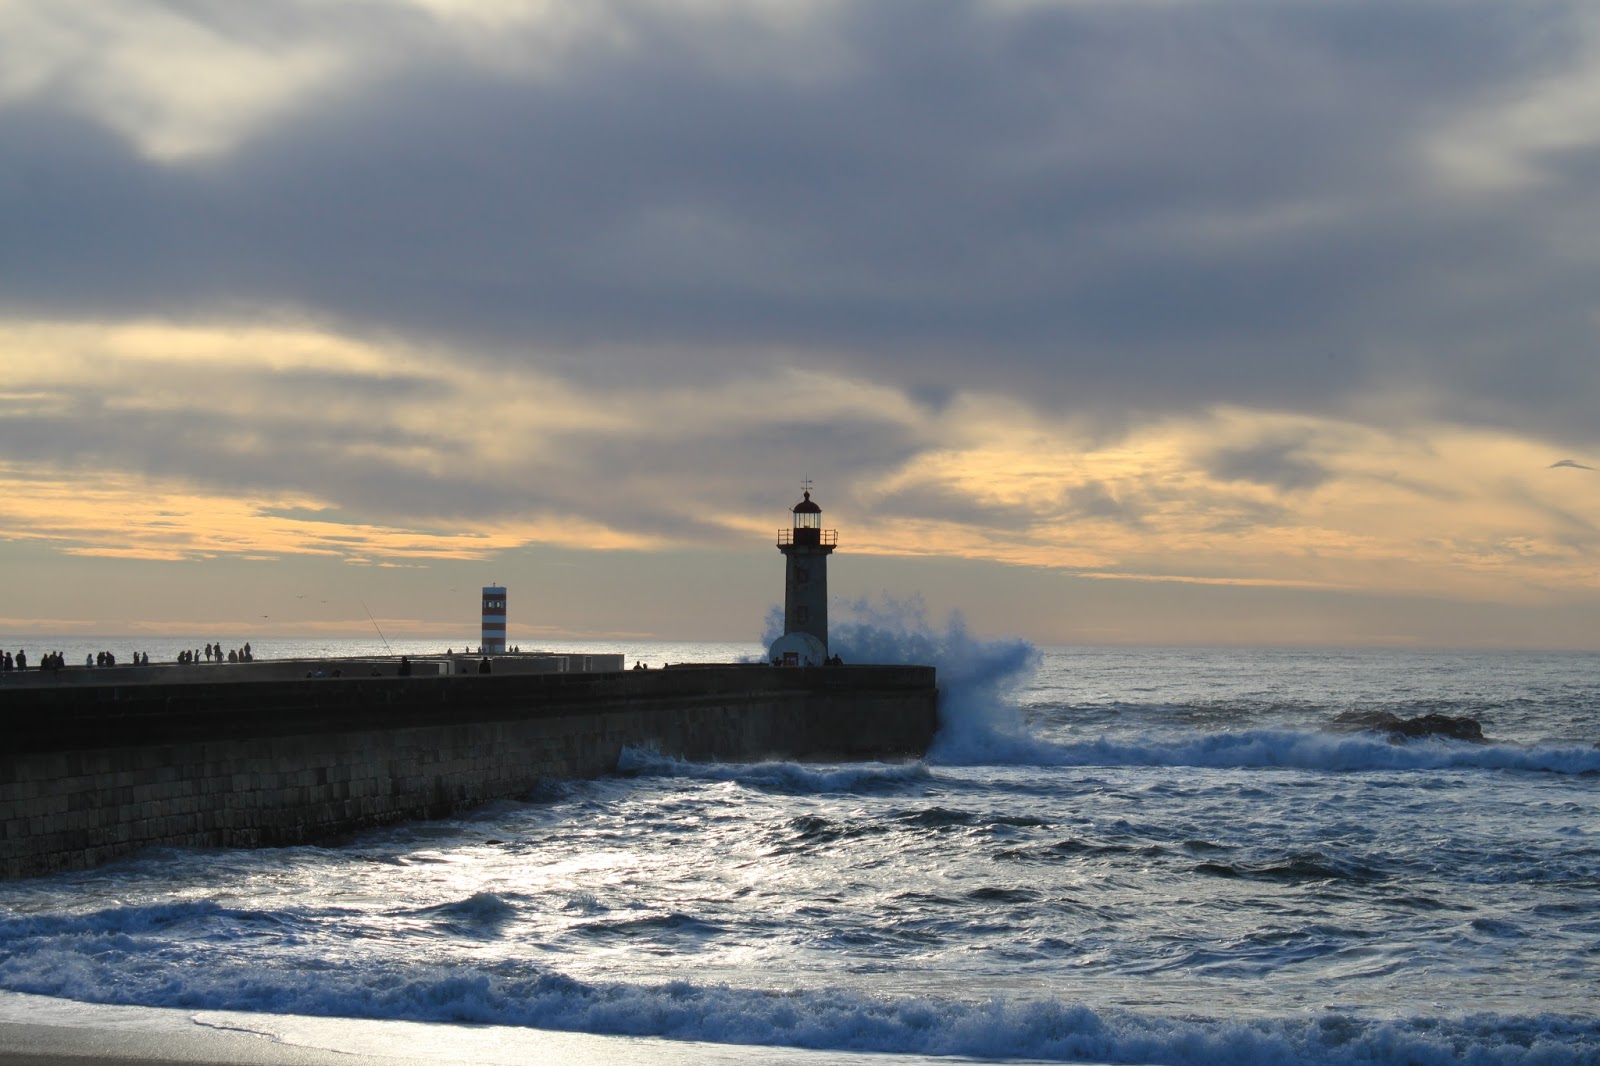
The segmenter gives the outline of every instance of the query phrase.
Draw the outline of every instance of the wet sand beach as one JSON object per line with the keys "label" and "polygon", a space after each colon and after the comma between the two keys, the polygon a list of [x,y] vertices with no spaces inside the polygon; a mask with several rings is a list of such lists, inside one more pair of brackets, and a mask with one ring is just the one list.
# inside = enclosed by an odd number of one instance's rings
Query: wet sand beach
{"label": "wet sand beach", "polygon": [[832,1063],[884,1066],[967,1061],[919,1056],[844,1053],[616,1036],[601,1036],[519,1028],[88,1004],[46,997],[0,992],[0,1064],[56,1066],[172,1066],[204,1063],[222,1066],[433,1066],[468,1063],[507,1066],[532,1063],[559,1063],[565,1066],[679,1066],[745,1063],[755,1058],[779,1066],[815,1066]]}

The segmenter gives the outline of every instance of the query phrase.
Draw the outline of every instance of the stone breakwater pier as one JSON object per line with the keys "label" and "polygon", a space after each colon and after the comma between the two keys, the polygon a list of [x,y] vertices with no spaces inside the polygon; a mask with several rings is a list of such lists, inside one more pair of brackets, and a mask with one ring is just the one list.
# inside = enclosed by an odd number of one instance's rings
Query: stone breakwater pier
{"label": "stone breakwater pier", "polygon": [[148,667],[122,679],[107,677],[0,687],[0,877],[13,878],[94,865],[147,846],[280,846],[309,842],[408,819],[439,817],[495,799],[525,796],[542,781],[596,776],[613,771],[625,746],[693,760],[840,760],[915,757],[925,752],[937,728],[935,670],[916,666],[773,667],[760,665],[685,665],[656,670],[471,674],[445,673],[373,676],[368,660],[335,676],[304,677],[305,665],[230,675],[227,666],[173,680]]}

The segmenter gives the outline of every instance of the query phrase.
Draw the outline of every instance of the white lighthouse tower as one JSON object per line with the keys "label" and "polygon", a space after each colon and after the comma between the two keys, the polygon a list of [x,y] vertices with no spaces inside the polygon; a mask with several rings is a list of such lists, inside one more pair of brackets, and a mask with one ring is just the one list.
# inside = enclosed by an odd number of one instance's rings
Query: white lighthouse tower
{"label": "white lighthouse tower", "polygon": [[823,530],[821,507],[811,500],[808,479],[801,501],[792,508],[793,521],[790,529],[780,530],[777,547],[786,560],[784,634],[770,646],[769,660],[777,665],[823,666],[828,660],[827,573],[828,556],[837,548],[837,530]]}

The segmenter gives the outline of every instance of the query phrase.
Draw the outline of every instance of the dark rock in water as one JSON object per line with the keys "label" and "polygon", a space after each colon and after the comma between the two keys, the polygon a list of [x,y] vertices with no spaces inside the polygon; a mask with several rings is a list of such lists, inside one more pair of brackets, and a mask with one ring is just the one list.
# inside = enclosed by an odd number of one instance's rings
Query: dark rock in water
{"label": "dark rock in water", "polygon": [[1339,714],[1334,720],[1336,725],[1347,730],[1365,730],[1387,733],[1393,742],[1400,742],[1410,738],[1429,736],[1441,736],[1453,739],[1480,742],[1484,741],[1480,723],[1473,718],[1430,714],[1407,719],[1402,719],[1388,711],[1356,711]]}
{"label": "dark rock in water", "polygon": [[1398,731],[1406,736],[1444,736],[1454,739],[1481,742],[1485,739],[1479,721],[1465,716],[1458,717],[1430,714],[1401,721]]}

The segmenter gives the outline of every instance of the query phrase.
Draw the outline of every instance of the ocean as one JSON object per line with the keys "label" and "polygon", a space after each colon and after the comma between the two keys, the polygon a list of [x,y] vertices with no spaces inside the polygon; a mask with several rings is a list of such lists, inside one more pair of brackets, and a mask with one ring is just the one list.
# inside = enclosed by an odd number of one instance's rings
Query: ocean
{"label": "ocean", "polygon": [[[85,1002],[339,1018],[465,1023],[831,1052],[1102,1063],[1600,1063],[1600,654],[1044,647],[878,618],[835,626],[833,646],[849,662],[927,661],[939,666],[945,724],[927,760],[906,764],[696,764],[631,750],[614,777],[562,783],[449,820],[409,824],[317,846],[249,851],[151,850],[91,871],[0,884],[0,989]],[[1333,720],[1347,711],[1469,716],[1481,721],[1485,743],[1341,732]],[[622,651],[630,662],[728,661],[760,654],[759,644],[581,644],[547,650]],[[373,641],[305,643],[255,640],[256,657],[380,652]],[[144,638],[55,640],[71,662],[96,649],[173,655]],[[436,642],[390,641],[395,653],[441,651]]]}

